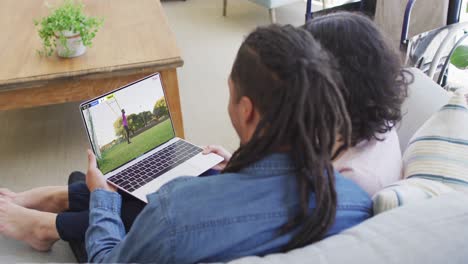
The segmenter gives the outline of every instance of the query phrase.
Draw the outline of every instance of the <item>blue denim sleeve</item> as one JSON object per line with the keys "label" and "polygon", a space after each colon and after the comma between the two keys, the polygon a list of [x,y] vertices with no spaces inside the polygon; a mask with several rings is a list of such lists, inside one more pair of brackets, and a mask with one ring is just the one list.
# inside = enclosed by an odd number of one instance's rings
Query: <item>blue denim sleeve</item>
{"label": "blue denim sleeve", "polygon": [[106,191],[101,189],[97,189],[91,193],[90,202],[90,213],[89,226],[86,235],[86,249],[88,253],[89,262],[102,262],[109,253],[121,242],[125,235],[125,230],[120,216],[121,206],[121,197],[118,193]]}
{"label": "blue denim sleeve", "polygon": [[172,263],[175,252],[175,233],[171,227],[170,222],[165,211],[166,207],[165,203],[166,199],[159,197],[147,205],[134,222],[130,231],[126,234],[120,215],[121,198],[119,194],[98,189],[91,194],[90,207],[90,223],[86,236],[86,247],[88,254],[88,261],[92,263]]}

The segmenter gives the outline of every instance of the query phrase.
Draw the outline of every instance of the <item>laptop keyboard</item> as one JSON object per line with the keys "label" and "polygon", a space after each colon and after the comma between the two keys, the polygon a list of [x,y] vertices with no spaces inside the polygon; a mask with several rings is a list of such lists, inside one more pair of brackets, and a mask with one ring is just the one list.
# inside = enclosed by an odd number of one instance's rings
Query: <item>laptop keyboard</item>
{"label": "laptop keyboard", "polygon": [[130,192],[134,191],[149,182],[198,154],[203,151],[202,149],[182,140],[180,140],[157,152],[143,160],[140,161],[132,166],[109,178],[108,181],[113,183]]}

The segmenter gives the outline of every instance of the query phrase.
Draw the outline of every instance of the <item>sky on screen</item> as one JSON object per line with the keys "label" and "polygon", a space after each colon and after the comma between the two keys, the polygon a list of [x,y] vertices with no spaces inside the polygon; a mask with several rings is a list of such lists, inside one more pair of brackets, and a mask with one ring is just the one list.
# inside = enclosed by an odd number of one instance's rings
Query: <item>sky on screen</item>
{"label": "sky on screen", "polygon": [[[144,111],[148,111],[152,112],[155,104],[157,100],[164,96],[162,87],[159,79],[159,75],[157,75],[116,92],[113,94],[118,104],[118,105],[111,99],[106,99],[98,104],[89,108],[92,116],[95,131],[98,143],[101,147],[109,143],[116,138],[113,124],[121,115],[120,107],[125,110],[127,117],[131,114],[137,114]],[[86,119],[88,119],[85,110],[84,114]],[[87,120],[88,128],[89,130],[89,120]]]}

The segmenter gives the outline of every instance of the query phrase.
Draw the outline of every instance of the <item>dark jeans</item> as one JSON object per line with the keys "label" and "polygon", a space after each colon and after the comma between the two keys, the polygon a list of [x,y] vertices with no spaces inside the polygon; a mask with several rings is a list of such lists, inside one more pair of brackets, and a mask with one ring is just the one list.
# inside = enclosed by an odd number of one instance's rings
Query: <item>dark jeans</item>
{"label": "dark jeans", "polygon": [[[69,210],[58,214],[56,220],[56,227],[60,237],[62,240],[69,241],[81,242],[85,240],[85,234],[89,224],[89,205],[90,193],[84,180],[68,184]],[[128,233],[135,219],[142,210],[146,204],[143,202],[123,192],[119,192],[122,197],[121,217],[126,230]],[[86,176],[80,172],[74,172],[69,178],[84,178]]]}

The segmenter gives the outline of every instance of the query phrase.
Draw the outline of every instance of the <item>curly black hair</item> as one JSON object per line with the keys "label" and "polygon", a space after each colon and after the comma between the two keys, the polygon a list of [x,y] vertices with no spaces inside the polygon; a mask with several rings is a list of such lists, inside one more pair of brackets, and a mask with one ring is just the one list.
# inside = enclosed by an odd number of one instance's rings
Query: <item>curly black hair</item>
{"label": "curly black hair", "polygon": [[391,130],[402,118],[401,104],[407,95],[407,89],[413,78],[410,72],[402,68],[402,62],[397,49],[393,47],[385,36],[369,18],[355,13],[345,12],[337,12],[310,20],[304,27],[308,31],[336,58],[344,83],[344,91],[342,91],[352,123],[352,129],[351,146],[355,146],[360,141],[373,139],[384,140],[381,135]]}

